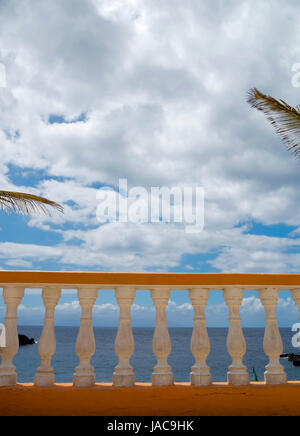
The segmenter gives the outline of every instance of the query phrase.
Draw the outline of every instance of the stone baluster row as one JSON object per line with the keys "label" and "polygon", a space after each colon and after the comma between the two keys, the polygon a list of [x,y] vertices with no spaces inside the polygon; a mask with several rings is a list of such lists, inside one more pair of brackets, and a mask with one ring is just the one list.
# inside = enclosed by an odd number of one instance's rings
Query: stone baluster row
{"label": "stone baluster row", "polygon": [[[206,359],[210,352],[210,343],[206,326],[205,310],[209,296],[209,289],[198,288],[190,290],[190,299],[194,309],[194,327],[191,342],[191,349],[196,361],[190,376],[191,384],[196,386],[207,385],[211,383],[212,379],[209,368],[206,363]],[[227,374],[228,383],[235,385],[244,385],[249,383],[249,375],[245,367],[241,361],[246,351],[246,344],[241,326],[240,313],[240,307],[243,297],[243,290],[239,288],[224,288],[224,298],[229,310],[229,327],[227,341],[227,346],[228,352],[232,358],[232,363]]]}
{"label": "stone baluster row", "polygon": [[[246,345],[244,335],[241,327],[240,312],[240,308],[243,297],[243,289],[234,287],[228,287],[223,290],[223,295],[229,310],[229,325],[227,341],[227,350],[232,359],[227,376],[228,383],[235,385],[245,385],[249,383],[249,375],[242,361],[246,351]],[[266,323],[264,339],[264,350],[269,359],[269,363],[266,367],[265,380],[266,384],[281,384],[286,383],[287,378],[283,368],[279,361],[280,356],[283,350],[283,345],[277,323],[276,310],[279,296],[278,289],[274,288],[259,289],[259,295],[265,310]],[[192,368],[191,379],[191,384],[198,385],[206,385],[210,383],[211,379],[209,369],[206,364],[206,358],[209,354],[210,348],[209,340],[207,335],[204,311],[208,297],[208,289],[199,289],[190,290],[190,298],[195,312],[194,327],[191,344],[191,349],[196,361],[196,365]],[[300,289],[296,289],[292,291],[295,302],[300,312]]]}
{"label": "stone baluster row", "polygon": [[[76,343],[76,350],[79,360],[73,379],[74,387],[86,387],[95,385],[95,375],[91,360],[95,352],[95,340],[93,328],[92,313],[98,294],[98,288],[86,288],[78,289],[78,297],[81,308],[80,327]],[[135,287],[118,287],[115,292],[120,311],[118,330],[115,343],[115,352],[119,359],[113,375],[113,385],[118,386],[132,386],[135,382],[134,371],[129,361],[134,351],[134,340],[132,332],[130,312],[136,293]],[[222,292],[229,311],[229,326],[227,340],[227,349],[232,361],[227,374],[228,382],[233,385],[245,385],[249,383],[249,375],[242,361],[246,351],[246,343],[241,325],[240,310],[243,298],[243,288],[227,287]],[[209,288],[194,288],[189,290],[190,299],[194,310],[194,326],[191,341],[191,350],[196,360],[190,375],[191,384],[196,386],[209,385],[213,379],[206,361],[210,351],[210,342],[207,331],[205,313],[209,292]],[[171,341],[167,325],[166,310],[170,296],[170,289],[165,287],[151,288],[151,296],[156,312],[156,321],[152,347],[157,360],[152,376],[152,385],[165,386],[173,384],[174,377],[167,359],[171,352]],[[265,383],[270,384],[279,384],[286,383],[287,378],[279,359],[283,346],[277,323],[276,311],[279,295],[278,289],[274,288],[259,289],[259,296],[264,307],[266,322],[264,340],[264,350],[269,359],[265,374]],[[17,377],[13,359],[19,349],[17,326],[17,311],[24,295],[24,287],[4,287],[3,295],[7,310],[5,319],[6,337],[6,348],[0,348],[0,353],[2,360],[0,368],[0,386],[16,385]],[[35,385],[40,386],[52,386],[55,378],[51,362],[56,350],[56,343],[54,325],[54,312],[61,295],[61,288],[47,285],[42,292],[45,309],[44,325],[38,348],[41,362],[35,377]],[[291,290],[300,315],[300,288]]]}

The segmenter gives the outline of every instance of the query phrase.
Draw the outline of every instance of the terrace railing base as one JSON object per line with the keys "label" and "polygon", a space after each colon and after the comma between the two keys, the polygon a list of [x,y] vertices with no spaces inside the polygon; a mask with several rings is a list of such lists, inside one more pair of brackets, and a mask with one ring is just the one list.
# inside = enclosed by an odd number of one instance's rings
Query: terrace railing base
{"label": "terrace railing base", "polygon": [[95,375],[79,375],[75,374],[73,377],[73,386],[76,387],[91,387],[95,385],[96,381]]}
{"label": "terrace railing base", "polygon": [[55,381],[55,377],[54,374],[45,374],[37,373],[35,376],[34,380],[34,384],[39,387],[49,387],[53,385]]}
{"label": "terrace railing base", "polygon": [[238,386],[244,386],[249,384],[250,380],[248,373],[236,373],[228,372],[227,375],[227,380],[229,385]]}
{"label": "terrace railing base", "polygon": [[152,382],[153,386],[170,386],[174,384],[174,377],[172,373],[158,374],[160,373],[156,373],[152,374]]}
{"label": "terrace railing base", "polygon": [[14,374],[0,374],[0,386],[15,386],[17,382],[17,375],[16,373]]}
{"label": "terrace railing base", "polygon": [[271,373],[267,371],[264,374],[265,383],[269,385],[276,385],[285,384],[287,381],[287,377],[285,373]]}
{"label": "terrace railing base", "polygon": [[117,387],[129,387],[134,386],[135,382],[135,378],[134,374],[115,374],[114,372],[113,377],[113,385]]}
{"label": "terrace railing base", "polygon": [[210,374],[195,374],[191,373],[190,375],[190,379],[191,385],[196,386],[207,386],[211,384],[212,382],[212,375]]}

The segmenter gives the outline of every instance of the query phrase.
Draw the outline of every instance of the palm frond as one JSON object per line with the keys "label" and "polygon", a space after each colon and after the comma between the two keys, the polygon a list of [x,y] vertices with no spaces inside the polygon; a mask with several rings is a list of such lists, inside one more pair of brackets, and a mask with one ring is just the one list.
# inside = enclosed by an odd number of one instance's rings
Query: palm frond
{"label": "palm frond", "polygon": [[264,112],[270,122],[274,127],[276,131],[280,136],[290,152],[291,151],[298,157],[300,157],[300,105],[295,108],[289,105],[284,100],[278,100],[268,95],[263,94],[255,88],[251,88],[248,93],[248,102],[252,107]]}
{"label": "palm frond", "polygon": [[22,193],[18,192],[4,191],[0,191],[0,208],[5,211],[8,212],[20,213],[26,215],[38,213],[42,213],[47,215],[51,215],[50,209],[54,209],[62,213],[63,213],[63,207],[60,205],[52,201],[45,198],[29,194]]}

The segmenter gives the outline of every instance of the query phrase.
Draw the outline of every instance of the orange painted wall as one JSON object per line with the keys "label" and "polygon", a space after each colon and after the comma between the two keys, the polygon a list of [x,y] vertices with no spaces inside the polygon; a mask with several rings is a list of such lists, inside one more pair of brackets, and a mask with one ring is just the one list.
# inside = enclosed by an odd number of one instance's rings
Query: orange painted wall
{"label": "orange painted wall", "polygon": [[245,387],[237,387],[229,386],[225,383],[214,384],[208,387],[194,387],[184,383],[178,383],[170,387],[154,387],[149,384],[139,384],[131,388],[116,388],[108,384],[99,384],[92,388],[74,388],[70,385],[59,385],[49,388],[37,388],[30,384],[20,384],[14,387],[0,387],[0,416],[7,416],[65,415],[72,416],[80,415],[93,416],[177,416],[260,415],[300,415],[300,382],[290,382],[286,385],[276,386],[267,386],[263,383],[253,383]]}

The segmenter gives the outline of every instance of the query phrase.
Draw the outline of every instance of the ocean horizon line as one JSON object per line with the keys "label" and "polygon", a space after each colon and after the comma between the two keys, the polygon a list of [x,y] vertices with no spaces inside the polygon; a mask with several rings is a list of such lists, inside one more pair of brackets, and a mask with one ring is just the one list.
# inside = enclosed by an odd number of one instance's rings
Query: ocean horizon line
{"label": "ocean horizon line", "polygon": [[[24,327],[28,328],[32,327],[37,328],[43,328],[43,325],[31,324],[20,324],[19,323],[18,328],[23,328]],[[94,325],[93,328],[103,328],[118,329],[118,325]],[[79,328],[80,324],[75,325],[63,324],[58,324],[54,326],[56,327],[73,328]],[[193,329],[193,326],[168,326],[168,329]],[[265,327],[263,326],[242,326],[243,329],[265,329]],[[132,329],[146,328],[149,329],[155,329],[155,326],[151,326],[147,325],[146,326],[142,326],[138,325],[140,326],[132,326]],[[208,326],[207,329],[227,329],[230,327],[226,326]],[[291,327],[283,326],[278,326],[279,329],[286,329],[291,330]]]}

